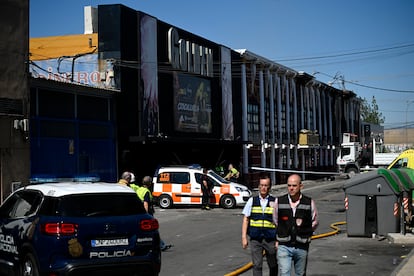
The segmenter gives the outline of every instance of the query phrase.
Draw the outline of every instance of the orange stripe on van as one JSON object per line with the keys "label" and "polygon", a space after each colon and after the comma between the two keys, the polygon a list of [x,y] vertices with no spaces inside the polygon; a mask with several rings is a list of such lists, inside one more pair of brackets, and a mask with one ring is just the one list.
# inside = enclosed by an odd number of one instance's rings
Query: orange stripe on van
{"label": "orange stripe on van", "polygon": [[226,184],[223,184],[220,189],[220,193],[222,194],[226,194],[230,193],[230,185]]}
{"label": "orange stripe on van", "polygon": [[191,198],[191,203],[200,203],[201,201],[201,197],[193,196]]}
{"label": "orange stripe on van", "polygon": [[163,192],[172,192],[172,185],[170,182],[169,184],[165,183],[163,185]]}
{"label": "orange stripe on van", "polygon": [[172,196],[173,202],[176,203],[180,203],[181,202],[181,198],[179,195],[178,197],[176,193],[173,193]]}
{"label": "orange stripe on van", "polygon": [[185,183],[187,184],[182,184],[181,189],[182,192],[185,193],[191,193],[191,185],[193,184],[189,183]]}

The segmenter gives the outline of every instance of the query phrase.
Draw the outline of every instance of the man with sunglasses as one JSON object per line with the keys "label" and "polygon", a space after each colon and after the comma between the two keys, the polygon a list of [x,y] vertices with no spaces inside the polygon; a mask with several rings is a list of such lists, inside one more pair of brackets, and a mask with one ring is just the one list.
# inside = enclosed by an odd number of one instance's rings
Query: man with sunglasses
{"label": "man with sunglasses", "polygon": [[318,225],[318,215],[314,200],[306,196],[301,193],[303,186],[301,178],[298,174],[294,174],[288,177],[287,183],[288,193],[277,198],[274,205],[273,220],[278,229],[277,234],[277,256],[280,273],[281,276],[290,276],[291,272],[292,260],[296,276],[306,275],[307,257],[312,235]]}

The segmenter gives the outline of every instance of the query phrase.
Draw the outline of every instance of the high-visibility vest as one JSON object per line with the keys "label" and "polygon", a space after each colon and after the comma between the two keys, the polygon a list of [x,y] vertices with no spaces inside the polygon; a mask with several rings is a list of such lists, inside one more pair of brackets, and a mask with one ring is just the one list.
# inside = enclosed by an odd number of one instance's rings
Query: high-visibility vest
{"label": "high-visibility vest", "polygon": [[310,242],[313,231],[312,226],[311,198],[302,195],[299,203],[296,208],[295,216],[293,216],[293,211],[291,207],[289,202],[288,195],[285,195],[278,198],[278,226],[277,239],[279,242],[279,244],[286,244],[288,245],[294,243],[306,244]]}
{"label": "high-visibility vest", "polygon": [[273,207],[270,206],[270,202],[274,202],[275,198],[269,195],[267,204],[264,210],[264,212],[261,206],[259,196],[253,197],[253,202],[251,212],[249,219],[249,237],[254,240],[260,240],[264,239],[267,241],[272,241],[276,239],[276,227],[273,221]]}
{"label": "high-visibility vest", "polygon": [[151,192],[148,188],[140,186],[136,191],[137,194],[141,201],[144,201],[145,196],[147,192],[149,193],[150,201],[152,201],[152,197],[153,199]]}

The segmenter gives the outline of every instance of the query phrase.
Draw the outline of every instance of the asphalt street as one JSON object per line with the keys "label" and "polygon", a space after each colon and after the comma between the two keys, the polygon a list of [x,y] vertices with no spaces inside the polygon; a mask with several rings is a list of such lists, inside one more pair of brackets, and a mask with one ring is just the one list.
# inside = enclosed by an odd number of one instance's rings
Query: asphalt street
{"label": "asphalt street", "polygon": [[[162,238],[168,243],[175,245],[163,254],[163,261],[161,275],[228,275],[250,263],[250,252],[241,248],[240,238],[242,217],[241,208],[231,209],[214,208],[210,211],[204,211],[197,207],[179,207],[181,208],[162,209],[157,208],[155,216],[159,219]],[[334,235],[312,240],[310,251],[307,275],[321,276],[336,275],[390,275],[401,262],[407,257],[414,245],[393,244],[384,237],[369,238],[365,237],[348,237],[346,231],[346,224],[338,226],[341,231]],[[315,235],[332,232],[331,224],[347,220],[343,202],[344,194],[342,187],[344,180],[335,180],[337,181],[305,182],[304,193],[314,198],[316,202],[320,217],[320,225]],[[277,196],[285,192],[285,186],[276,186],[271,193]],[[252,275],[251,270],[247,270],[238,275]]]}

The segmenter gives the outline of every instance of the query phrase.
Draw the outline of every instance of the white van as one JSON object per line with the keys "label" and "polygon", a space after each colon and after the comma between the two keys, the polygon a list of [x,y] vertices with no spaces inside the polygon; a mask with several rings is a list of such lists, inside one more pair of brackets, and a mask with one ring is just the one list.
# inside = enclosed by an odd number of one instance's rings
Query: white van
{"label": "white van", "polygon": [[[203,169],[198,166],[172,166],[170,167],[161,167],[156,172],[153,181],[153,194],[161,208],[170,208],[174,205],[201,205],[202,198],[201,181],[201,177],[203,173]],[[213,193],[215,195],[210,197],[210,206],[220,206],[227,209],[245,205],[247,201],[252,194],[251,190],[247,187],[241,184],[227,181],[210,169],[207,174],[213,186]]]}

